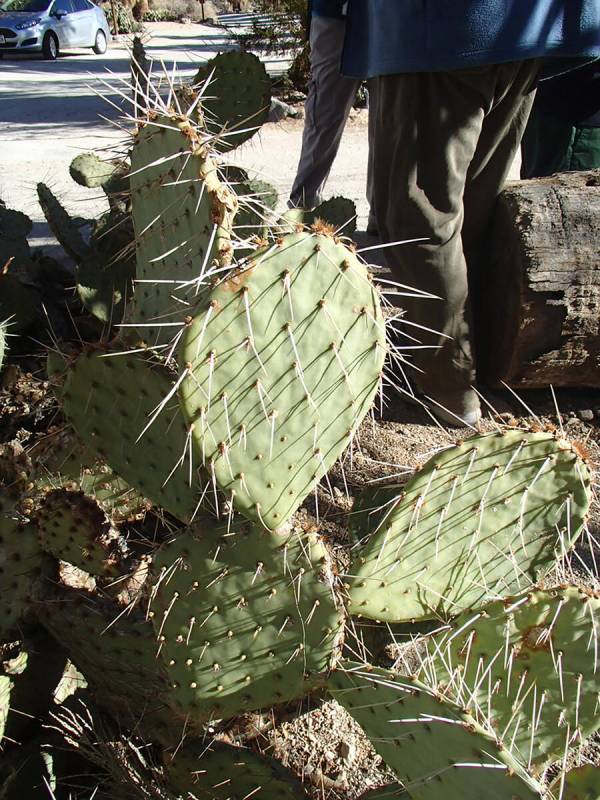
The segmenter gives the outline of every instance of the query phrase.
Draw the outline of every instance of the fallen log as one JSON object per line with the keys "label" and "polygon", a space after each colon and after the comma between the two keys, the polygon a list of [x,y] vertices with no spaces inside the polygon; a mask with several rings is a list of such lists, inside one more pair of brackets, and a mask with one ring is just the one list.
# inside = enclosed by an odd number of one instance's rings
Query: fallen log
{"label": "fallen log", "polygon": [[475,316],[479,375],[496,385],[503,381],[514,387],[539,388],[551,385],[565,387],[600,387],[600,170],[566,173],[508,184],[499,198],[489,245],[489,263],[479,287],[473,287],[472,304]]}

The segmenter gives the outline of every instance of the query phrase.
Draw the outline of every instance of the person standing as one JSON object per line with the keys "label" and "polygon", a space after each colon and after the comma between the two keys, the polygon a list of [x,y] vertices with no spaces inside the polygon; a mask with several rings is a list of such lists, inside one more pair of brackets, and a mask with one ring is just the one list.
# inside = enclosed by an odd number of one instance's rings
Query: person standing
{"label": "person standing", "polygon": [[542,59],[563,57],[600,56],[600,2],[594,0],[430,0],[426,3],[400,0],[349,0],[342,72],[353,78],[377,78],[378,103],[374,134],[374,198],[383,241],[390,243],[424,236],[424,241],[387,248],[389,265],[398,280],[442,299],[410,299],[405,305],[407,319],[439,333],[421,332],[420,340],[428,349],[415,350],[411,360],[417,368],[415,387],[431,401],[431,411],[448,424],[475,424],[480,416],[479,398],[473,387],[476,381],[469,288],[485,284],[485,241],[493,209],[521,140],[533,101]]}
{"label": "person standing", "polygon": [[[345,34],[345,16],[347,3],[343,0],[312,0],[309,4],[309,33],[311,72],[305,108],[305,117],[300,158],[288,204],[290,208],[312,209],[322,202],[322,193],[340,144],[341,138],[361,80],[346,77],[341,74],[341,60]],[[367,180],[367,197],[371,206],[372,154],[369,146],[369,162]],[[375,93],[370,89],[369,125],[370,140],[374,117]],[[376,233],[375,215],[369,214],[368,232]]]}

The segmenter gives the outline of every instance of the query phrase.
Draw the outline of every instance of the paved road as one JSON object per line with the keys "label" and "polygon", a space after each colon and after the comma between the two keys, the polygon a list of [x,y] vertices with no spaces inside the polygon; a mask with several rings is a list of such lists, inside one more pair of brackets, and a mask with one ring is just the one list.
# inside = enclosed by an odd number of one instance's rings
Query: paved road
{"label": "paved road", "polygon": [[[120,117],[130,106],[118,93],[124,90],[129,73],[128,40],[113,43],[105,56],[96,56],[89,50],[75,50],[63,55],[55,62],[43,61],[41,57],[7,56],[0,61],[0,196],[9,206],[27,212],[34,219],[33,244],[46,244],[52,241],[37,203],[35,185],[40,180],[46,182],[64,198],[70,212],[82,217],[95,215],[104,208],[104,198],[73,183],[68,174],[68,166],[72,158],[83,150],[118,147],[126,134],[106,121],[118,122]],[[163,64],[170,71],[176,61],[179,74],[184,77],[192,76],[198,63],[211,57],[216,53],[234,46],[225,30],[204,25],[182,25],[175,23],[154,23],[146,25],[150,38],[147,44],[148,55],[153,59],[155,72],[161,72]],[[249,160],[262,170],[269,161],[268,153],[257,160],[257,145],[245,149]],[[266,60],[267,69],[271,72],[282,71],[281,59]]]}

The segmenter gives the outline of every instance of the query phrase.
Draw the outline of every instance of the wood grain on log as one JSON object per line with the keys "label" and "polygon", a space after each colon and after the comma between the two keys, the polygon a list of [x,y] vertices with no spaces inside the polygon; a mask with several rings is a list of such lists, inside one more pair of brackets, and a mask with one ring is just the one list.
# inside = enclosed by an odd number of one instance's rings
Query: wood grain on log
{"label": "wood grain on log", "polygon": [[495,215],[489,253],[489,269],[472,298],[477,327],[478,367],[486,379],[498,384],[502,379],[511,386],[534,388],[547,386],[600,387],[600,169],[588,172],[568,173],[509,184],[500,197]]}

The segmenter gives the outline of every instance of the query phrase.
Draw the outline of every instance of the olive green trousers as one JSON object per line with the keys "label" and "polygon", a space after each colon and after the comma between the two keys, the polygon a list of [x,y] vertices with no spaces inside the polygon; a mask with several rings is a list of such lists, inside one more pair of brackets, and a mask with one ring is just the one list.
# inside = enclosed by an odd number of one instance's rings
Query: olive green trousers
{"label": "olive green trousers", "polygon": [[[396,280],[440,299],[400,298],[407,321],[424,327],[407,326],[400,319],[395,326],[405,333],[406,358],[417,369],[409,370],[418,388],[460,416],[477,408],[478,398],[470,387],[475,383],[474,342],[470,292],[477,282],[485,287],[486,237],[495,204],[520,143],[533,102],[539,61],[531,60],[444,72],[396,74],[377,78],[378,103],[374,134],[374,206],[384,243],[420,238],[425,240],[387,248],[387,260]],[[424,349],[407,337],[417,337]]]}

